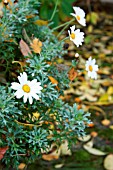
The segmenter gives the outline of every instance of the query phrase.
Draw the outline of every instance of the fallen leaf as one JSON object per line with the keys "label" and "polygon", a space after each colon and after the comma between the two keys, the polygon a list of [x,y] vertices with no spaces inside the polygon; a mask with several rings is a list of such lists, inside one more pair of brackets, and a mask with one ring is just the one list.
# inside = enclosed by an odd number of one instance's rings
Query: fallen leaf
{"label": "fallen leaf", "polygon": [[93,131],[92,130],[91,135],[93,137],[95,137],[99,134],[97,132]]}
{"label": "fallen leaf", "polygon": [[33,49],[34,53],[36,53],[40,54],[40,53],[42,49],[41,46],[42,48],[42,43],[39,39],[35,38],[34,38],[31,44],[31,48]]}
{"label": "fallen leaf", "polygon": [[109,154],[109,156],[108,154],[104,160],[104,168],[107,170],[113,170],[113,154]]}
{"label": "fallen leaf", "polygon": [[87,146],[92,148],[93,146],[93,140],[91,140],[85,144],[87,145]]}
{"label": "fallen leaf", "polygon": [[26,164],[24,163],[20,163],[18,167],[19,170],[23,170],[25,168]]}
{"label": "fallen leaf", "polygon": [[56,169],[61,168],[65,165],[63,164],[57,164],[54,166]]}
{"label": "fallen leaf", "polygon": [[0,161],[4,156],[4,155],[8,149],[8,146],[4,147],[1,147],[0,150]]}
{"label": "fallen leaf", "polygon": [[107,94],[112,95],[113,93],[113,86],[110,86],[107,91]]}
{"label": "fallen leaf", "polygon": [[99,98],[99,102],[104,101],[108,101],[109,99],[109,95],[106,93],[104,94]]}
{"label": "fallen leaf", "polygon": [[113,130],[113,125],[110,125],[109,128]]}
{"label": "fallen leaf", "polygon": [[53,76],[48,76],[48,77],[52,83],[52,84],[56,84],[57,86],[58,82],[55,78],[51,77]]}
{"label": "fallen leaf", "polygon": [[78,140],[84,142],[86,142],[90,140],[91,136],[92,135],[85,135],[87,136],[79,137],[78,136]]}
{"label": "fallen leaf", "polygon": [[69,72],[68,71],[68,76],[69,80],[73,81],[77,76],[78,72],[77,74],[77,70],[76,72],[74,67],[73,66]]}
{"label": "fallen leaf", "polygon": [[56,148],[56,150],[49,154],[43,154],[42,157],[44,160],[49,161],[56,159],[58,159],[60,155],[61,151],[60,149],[57,150]]}
{"label": "fallen leaf", "polygon": [[65,142],[61,144],[60,148],[61,152],[61,155],[72,155],[71,151],[68,147],[68,142],[66,140]]}
{"label": "fallen leaf", "polygon": [[102,125],[107,126],[111,123],[110,122],[108,119],[105,119],[101,121]]}
{"label": "fallen leaf", "polygon": [[89,122],[88,127],[92,127],[90,128],[94,127],[94,123],[90,123]]}
{"label": "fallen leaf", "polygon": [[30,48],[29,47],[24,40],[21,39],[19,43],[20,47],[20,50],[24,57],[25,56],[30,56],[28,55],[32,54]]}
{"label": "fallen leaf", "polygon": [[83,148],[88,152],[91,154],[95,155],[100,156],[106,155],[107,153],[101,151],[95,148],[93,148],[89,146],[88,147],[85,143],[85,145],[83,145]]}

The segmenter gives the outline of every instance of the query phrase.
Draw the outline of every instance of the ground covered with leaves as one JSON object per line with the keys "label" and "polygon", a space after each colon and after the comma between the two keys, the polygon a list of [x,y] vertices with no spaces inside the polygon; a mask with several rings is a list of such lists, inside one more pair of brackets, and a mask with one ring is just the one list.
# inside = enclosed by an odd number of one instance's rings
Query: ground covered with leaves
{"label": "ground covered with leaves", "polygon": [[[113,58],[113,35],[112,37],[113,29],[113,15],[107,13],[102,11],[101,13],[97,13],[93,12],[87,15],[88,26],[85,31],[86,35],[85,42],[84,46],[80,47],[78,52],[80,56],[77,58],[79,65],[78,63],[76,72],[77,80],[72,82],[70,89],[65,91],[65,96],[61,98],[67,102],[73,103],[77,102],[79,108],[83,107],[86,111],[90,111],[92,113],[91,118],[93,123],[89,127],[87,130],[87,136],[84,138],[78,138],[75,145],[73,145],[72,150],[67,150],[66,144],[62,144],[58,152],[54,149],[47,155],[43,155],[43,160],[37,160],[36,163],[27,166],[27,170],[35,169],[38,167],[43,170],[51,170],[55,169],[70,170],[74,169],[81,170],[102,170],[106,169],[109,170],[113,169],[113,117],[113,65],[112,66]],[[98,80],[90,80],[87,76],[85,70],[81,75],[81,70],[83,70],[85,61],[89,56],[95,57],[99,66],[98,76]],[[62,64],[70,65],[70,61],[73,59],[76,52],[75,46],[71,42],[67,41],[65,42],[69,44],[69,51],[68,55],[64,56],[64,60],[59,59],[59,63]]]}

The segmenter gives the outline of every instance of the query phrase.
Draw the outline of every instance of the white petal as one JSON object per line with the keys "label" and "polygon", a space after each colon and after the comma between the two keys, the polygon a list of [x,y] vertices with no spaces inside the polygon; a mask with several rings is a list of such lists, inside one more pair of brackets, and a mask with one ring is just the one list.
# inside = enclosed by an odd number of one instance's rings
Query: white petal
{"label": "white petal", "polygon": [[76,17],[76,14],[72,13],[69,14],[73,16]]}
{"label": "white petal", "polygon": [[17,90],[21,88],[21,85],[18,83],[15,82],[11,83],[11,88],[15,90]]}
{"label": "white petal", "polygon": [[17,90],[15,93],[15,95],[19,100],[24,94],[22,90]]}
{"label": "white petal", "polygon": [[79,7],[73,7],[74,11],[75,11],[76,15],[81,15],[79,16],[85,17],[85,12],[83,11],[84,10]]}
{"label": "white petal", "polygon": [[32,93],[32,97],[36,99],[37,100],[39,100],[39,96],[38,95],[34,93],[33,95]]}
{"label": "white petal", "polygon": [[75,31],[75,26],[74,24],[71,28],[70,26],[71,32],[71,33]]}
{"label": "white petal", "polygon": [[98,71],[98,65],[94,65],[94,70],[97,71]]}
{"label": "white petal", "polygon": [[32,104],[33,102],[33,100],[31,95],[29,95],[29,103]]}
{"label": "white petal", "polygon": [[20,83],[21,84],[25,84],[27,81],[27,75],[24,71],[23,74],[21,72],[19,77],[18,75],[18,79]]}
{"label": "white petal", "polygon": [[25,104],[27,101],[28,96],[25,92],[24,94],[24,97],[23,100]]}

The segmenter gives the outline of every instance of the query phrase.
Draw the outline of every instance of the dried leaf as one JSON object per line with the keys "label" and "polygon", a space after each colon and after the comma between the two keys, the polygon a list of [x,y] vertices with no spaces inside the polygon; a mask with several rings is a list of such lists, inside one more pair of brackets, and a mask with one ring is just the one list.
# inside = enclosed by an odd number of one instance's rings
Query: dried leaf
{"label": "dried leaf", "polygon": [[53,76],[48,76],[48,77],[52,83],[52,84],[56,84],[57,86],[58,82],[55,78],[51,77]]}
{"label": "dried leaf", "polygon": [[107,126],[111,123],[110,122],[108,119],[105,119],[101,121],[102,125]]}
{"label": "dried leaf", "polygon": [[26,61],[22,62],[23,61],[12,61],[13,64],[16,63],[20,64],[21,67],[24,67],[26,65]]}
{"label": "dried leaf", "polygon": [[91,140],[85,144],[87,145],[87,146],[92,148],[94,143],[93,140],[94,139]]}
{"label": "dried leaf", "polygon": [[107,170],[113,170],[113,154],[109,154],[109,156],[108,154],[104,160],[104,168]]}
{"label": "dried leaf", "polygon": [[110,125],[109,128],[113,130],[113,125]]}
{"label": "dried leaf", "polygon": [[68,147],[68,142],[66,140],[63,144],[61,144],[60,148],[62,156],[63,155],[72,155],[71,151]]}
{"label": "dried leaf", "polygon": [[19,170],[23,170],[25,168],[26,164],[24,163],[20,163],[20,165],[18,167]]}
{"label": "dried leaf", "polygon": [[99,134],[97,132],[93,131],[92,130],[91,135],[93,137],[95,137]]}
{"label": "dried leaf", "polygon": [[78,139],[79,141],[86,142],[90,140],[91,136],[92,135],[85,135],[87,136],[79,137]]}
{"label": "dried leaf", "polygon": [[106,153],[101,151],[95,148],[92,148],[86,145],[86,144],[82,146],[84,147],[83,148],[91,154],[101,156],[108,154]]}
{"label": "dried leaf", "polygon": [[108,101],[109,99],[109,95],[106,93],[104,94],[99,98],[99,102],[104,101]]}
{"label": "dried leaf", "polygon": [[42,48],[42,43],[39,39],[35,38],[34,38],[31,44],[31,48],[33,49],[34,53],[36,53],[40,54],[40,53],[42,49],[41,46]]}
{"label": "dried leaf", "polygon": [[63,164],[57,164],[54,166],[56,169],[61,168],[65,165]]}
{"label": "dried leaf", "polygon": [[92,127],[90,128],[94,127],[94,123],[90,123],[89,122],[88,127]]}
{"label": "dried leaf", "polygon": [[113,86],[110,86],[107,91],[107,94],[112,95],[113,93]]}
{"label": "dried leaf", "polygon": [[57,150],[56,150],[49,154],[43,154],[42,157],[44,160],[49,161],[56,159],[58,159],[60,155],[61,150],[59,149]]}
{"label": "dried leaf", "polygon": [[4,155],[8,149],[8,146],[0,148],[0,161],[4,156]]}
{"label": "dried leaf", "polygon": [[30,48],[29,47],[24,40],[21,39],[19,43],[20,47],[20,50],[24,57],[25,56],[30,56],[28,55],[32,54]]}
{"label": "dried leaf", "polygon": [[76,78],[78,74],[76,70],[75,72],[75,68],[73,66],[70,71],[68,73],[68,78],[72,81]]}

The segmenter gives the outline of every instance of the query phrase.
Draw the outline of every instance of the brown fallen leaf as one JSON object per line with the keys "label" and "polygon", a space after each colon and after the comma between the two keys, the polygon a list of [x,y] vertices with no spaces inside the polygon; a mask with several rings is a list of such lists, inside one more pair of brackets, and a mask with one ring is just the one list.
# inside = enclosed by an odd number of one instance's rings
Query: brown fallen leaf
{"label": "brown fallen leaf", "polygon": [[68,76],[69,80],[73,81],[77,76],[78,75],[77,70],[76,72],[74,67],[73,66],[69,72],[68,71]]}
{"label": "brown fallen leaf", "polygon": [[19,43],[21,54],[22,52],[23,56],[30,56],[28,55],[32,54],[30,48],[29,47],[24,40],[21,39]]}
{"label": "brown fallen leaf", "polygon": [[1,147],[0,150],[0,161],[4,156],[4,155],[8,149],[8,146],[4,147]]}
{"label": "brown fallen leaf", "polygon": [[31,44],[31,48],[33,49],[34,53],[36,53],[40,54],[40,53],[42,49],[41,46],[42,48],[42,43],[39,39],[35,38],[34,38]]}
{"label": "brown fallen leaf", "polygon": [[91,135],[93,137],[95,137],[99,134],[97,132],[93,131],[92,130]]}
{"label": "brown fallen leaf", "polygon": [[56,150],[49,154],[43,154],[42,157],[44,160],[49,161],[56,159],[58,159],[60,155],[61,151],[60,149],[57,150],[56,148]]}

